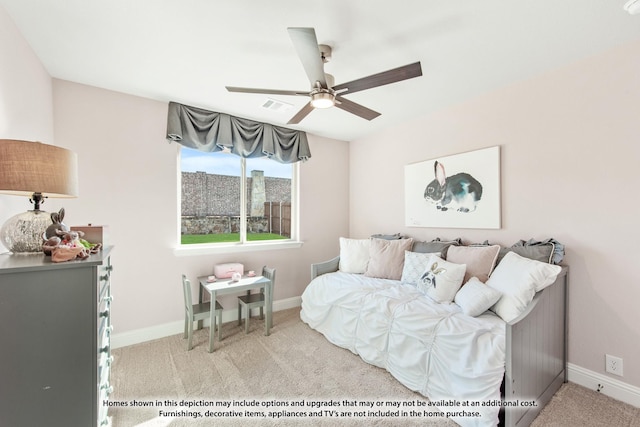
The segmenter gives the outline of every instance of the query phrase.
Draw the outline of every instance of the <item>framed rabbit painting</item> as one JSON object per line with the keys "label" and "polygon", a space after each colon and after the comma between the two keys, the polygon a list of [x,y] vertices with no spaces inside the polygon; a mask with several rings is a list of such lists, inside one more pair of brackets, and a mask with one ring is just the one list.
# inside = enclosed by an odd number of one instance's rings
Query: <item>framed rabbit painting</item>
{"label": "framed rabbit painting", "polygon": [[405,225],[417,227],[497,229],[501,228],[500,186],[500,147],[496,146],[479,150],[423,161],[405,166]]}

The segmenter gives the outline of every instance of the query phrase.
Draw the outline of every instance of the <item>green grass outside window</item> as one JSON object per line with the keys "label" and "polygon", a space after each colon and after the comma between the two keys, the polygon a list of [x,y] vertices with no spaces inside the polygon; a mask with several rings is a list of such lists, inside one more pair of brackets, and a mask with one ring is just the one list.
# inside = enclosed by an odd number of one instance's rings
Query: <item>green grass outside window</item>
{"label": "green grass outside window", "polygon": [[[194,235],[181,235],[181,244],[191,244],[214,243],[220,243],[239,242],[240,238],[239,233],[222,233],[218,234]],[[247,233],[247,240],[250,241],[279,240],[288,239],[288,237],[270,233]]]}

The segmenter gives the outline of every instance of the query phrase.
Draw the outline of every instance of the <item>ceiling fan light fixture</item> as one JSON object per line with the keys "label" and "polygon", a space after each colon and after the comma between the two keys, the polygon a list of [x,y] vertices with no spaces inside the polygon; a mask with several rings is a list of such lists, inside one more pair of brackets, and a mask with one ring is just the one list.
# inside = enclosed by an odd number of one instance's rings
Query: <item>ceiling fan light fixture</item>
{"label": "ceiling fan light fixture", "polygon": [[328,91],[318,91],[311,93],[311,105],[315,108],[320,108],[320,109],[333,107],[335,104],[335,95]]}

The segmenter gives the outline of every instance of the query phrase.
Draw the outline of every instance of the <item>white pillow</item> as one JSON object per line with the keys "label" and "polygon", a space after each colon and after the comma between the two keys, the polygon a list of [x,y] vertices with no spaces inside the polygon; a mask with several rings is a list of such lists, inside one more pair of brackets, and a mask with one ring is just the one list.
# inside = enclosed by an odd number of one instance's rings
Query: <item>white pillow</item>
{"label": "white pillow", "polygon": [[499,300],[502,294],[497,290],[480,281],[477,277],[471,277],[461,288],[455,295],[455,303],[460,306],[463,312],[467,315],[475,317],[485,312]]}
{"label": "white pillow", "polygon": [[352,239],[340,237],[340,253],[339,270],[348,273],[363,274],[367,269],[369,259],[370,245],[370,239]]}
{"label": "white pillow", "polygon": [[[404,264],[401,279],[402,284],[412,285],[416,286],[420,278],[429,264],[430,257],[433,253],[422,253],[407,251],[405,252]],[[439,251],[437,254],[434,255],[439,255]]]}
{"label": "white pillow", "polygon": [[427,267],[421,276],[417,285],[418,289],[439,303],[451,303],[462,284],[467,265],[448,262],[435,255],[431,255]]}
{"label": "white pillow", "polygon": [[561,267],[522,257],[514,252],[508,252],[495,269],[485,284],[502,292],[502,296],[491,309],[507,322],[513,320],[521,314],[532,300],[536,292],[541,290],[555,282],[557,276],[561,271]]}

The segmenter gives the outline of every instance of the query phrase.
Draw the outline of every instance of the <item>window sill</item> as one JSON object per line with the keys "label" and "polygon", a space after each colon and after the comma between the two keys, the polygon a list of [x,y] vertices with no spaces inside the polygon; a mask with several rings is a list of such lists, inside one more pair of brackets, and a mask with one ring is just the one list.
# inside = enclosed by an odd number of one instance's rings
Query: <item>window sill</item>
{"label": "window sill", "polygon": [[301,241],[287,241],[285,242],[266,242],[246,243],[242,244],[238,243],[228,244],[200,244],[184,245],[174,248],[174,255],[179,256],[191,256],[226,253],[245,253],[269,250],[290,249],[300,248],[304,243]]}

